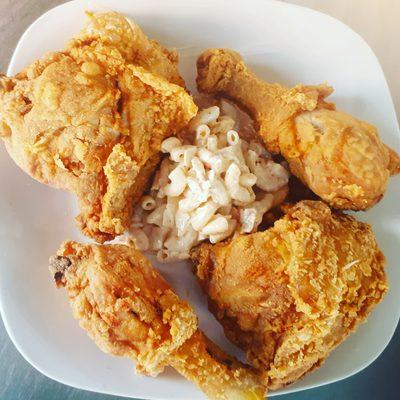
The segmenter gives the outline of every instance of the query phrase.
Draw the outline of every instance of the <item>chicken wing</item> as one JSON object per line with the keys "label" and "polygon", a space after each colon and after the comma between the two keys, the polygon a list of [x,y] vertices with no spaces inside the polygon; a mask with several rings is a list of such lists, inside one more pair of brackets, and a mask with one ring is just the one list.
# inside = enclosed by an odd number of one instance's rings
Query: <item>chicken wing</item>
{"label": "chicken wing", "polygon": [[74,317],[79,320],[80,325],[104,352],[120,356],[126,356],[135,361],[137,372],[154,376],[163,371],[165,366],[171,365],[182,375],[197,385],[210,399],[227,400],[264,400],[265,389],[258,374],[226,354],[208,339],[204,335],[198,328],[196,315],[189,305],[177,297],[168,284],[141,253],[132,247],[124,245],[94,245],[66,242],[61,247],[56,256],[50,259],[50,269],[58,286],[65,286],[72,308]]}
{"label": "chicken wing", "polygon": [[136,23],[115,12],[108,12],[104,13],[87,13],[89,19],[87,25],[68,45],[68,49],[79,48],[86,46],[96,47],[99,44],[106,46],[111,52],[113,48],[129,63],[141,66],[151,73],[162,77],[172,83],[182,86],[184,86],[184,82],[179,73],[178,66],[178,53],[174,50],[168,50],[157,42],[148,38]]}
{"label": "chicken wing", "polygon": [[228,338],[246,351],[248,360],[258,369],[268,372],[268,388],[275,389],[293,382],[322,364],[328,354],[365,320],[375,305],[380,302],[387,290],[386,276],[383,268],[385,260],[375,240],[371,227],[347,215],[333,213],[325,203],[318,201],[302,201],[288,209],[286,215],[266,231],[238,237],[227,243],[204,245],[194,251],[192,256],[197,268],[197,275],[204,290],[209,296],[210,308],[222,325]]}
{"label": "chicken wing", "polygon": [[375,127],[340,111],[335,110],[335,105],[324,100],[332,92],[332,88],[325,85],[315,86],[305,86],[300,84],[292,88],[287,88],[277,84],[270,84],[259,79],[247,68],[239,54],[230,50],[212,49],[204,52],[197,61],[198,74],[197,83],[200,91],[207,93],[218,93],[226,96],[237,102],[250,112],[258,125],[259,131],[269,151],[282,154],[288,162],[292,173],[302,180],[307,186],[321,198],[336,209],[366,210],[381,199],[386,189],[389,176],[400,172],[400,159],[397,153],[382,143]]}
{"label": "chicken wing", "polygon": [[10,155],[21,168],[40,182],[74,192],[79,199],[81,212],[77,219],[82,232],[100,242],[112,239],[117,235],[122,234],[129,224],[132,205],[142,194],[159,160],[159,149],[163,139],[178,133],[196,113],[197,109],[190,95],[181,87],[150,73],[141,67],[127,63],[118,50],[98,41],[95,46],[87,44],[71,47],[69,51],[51,54],[33,64],[13,78],[0,77],[0,134]]}

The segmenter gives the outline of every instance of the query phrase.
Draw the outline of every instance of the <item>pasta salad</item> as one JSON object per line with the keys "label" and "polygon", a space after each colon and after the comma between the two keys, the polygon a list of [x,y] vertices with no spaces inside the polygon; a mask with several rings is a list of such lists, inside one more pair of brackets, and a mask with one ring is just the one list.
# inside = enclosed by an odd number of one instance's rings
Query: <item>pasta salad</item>
{"label": "pasta salad", "polygon": [[161,151],[166,155],[155,177],[149,194],[144,196],[134,210],[133,221],[129,234],[135,241],[138,249],[156,253],[159,261],[166,262],[187,259],[192,248],[203,241],[208,240],[212,243],[217,243],[237,233],[250,233],[256,231],[267,211],[284,200],[287,192],[289,173],[285,167],[273,161],[270,155],[260,143],[241,139],[235,127],[235,121],[230,115],[222,115],[218,105],[203,110],[191,121],[189,129],[194,137],[192,141],[171,137],[162,142]]}

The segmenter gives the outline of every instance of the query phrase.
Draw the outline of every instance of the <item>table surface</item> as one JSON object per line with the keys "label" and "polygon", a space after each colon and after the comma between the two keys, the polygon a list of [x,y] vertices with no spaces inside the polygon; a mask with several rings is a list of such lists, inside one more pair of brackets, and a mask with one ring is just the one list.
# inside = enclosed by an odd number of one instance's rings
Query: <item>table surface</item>
{"label": "table surface", "polygon": [[[398,67],[400,60],[400,51],[398,45],[400,34],[400,25],[397,20],[400,15],[400,0],[394,0],[333,0],[290,0],[289,2],[317,9],[342,20],[362,35],[377,54],[386,75],[398,115],[400,114],[400,79],[398,79]],[[39,373],[22,358],[11,342],[0,319],[0,400],[115,400],[123,398],[87,392],[71,388],[51,380]],[[393,400],[400,398],[397,385],[400,374],[399,364],[400,356],[400,327],[398,327],[393,339],[382,355],[370,366],[359,374],[340,382],[315,389],[290,395],[276,397],[280,400],[329,400],[336,399],[349,400],[374,399]],[[0,71],[5,71],[14,48],[19,38],[28,25],[46,10],[64,2],[60,0],[0,0]]]}

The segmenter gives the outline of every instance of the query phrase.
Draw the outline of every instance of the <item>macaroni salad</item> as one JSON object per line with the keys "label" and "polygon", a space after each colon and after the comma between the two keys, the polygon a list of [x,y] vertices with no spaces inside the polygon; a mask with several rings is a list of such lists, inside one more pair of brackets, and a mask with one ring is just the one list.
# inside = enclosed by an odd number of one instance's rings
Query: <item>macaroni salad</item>
{"label": "macaroni salad", "polygon": [[133,221],[129,234],[133,237],[139,250],[155,252],[159,261],[166,262],[187,259],[191,249],[202,241],[208,240],[212,243],[217,243],[236,233],[248,233],[256,231],[266,212],[285,199],[289,174],[285,167],[275,162],[261,144],[254,141],[248,142],[240,138],[238,132],[234,130],[235,122],[229,115],[220,115],[220,107],[214,106],[203,110],[191,121],[189,129],[195,137],[191,144],[174,136],[163,141],[161,151],[166,155],[154,179],[149,195],[144,196],[134,210]]}

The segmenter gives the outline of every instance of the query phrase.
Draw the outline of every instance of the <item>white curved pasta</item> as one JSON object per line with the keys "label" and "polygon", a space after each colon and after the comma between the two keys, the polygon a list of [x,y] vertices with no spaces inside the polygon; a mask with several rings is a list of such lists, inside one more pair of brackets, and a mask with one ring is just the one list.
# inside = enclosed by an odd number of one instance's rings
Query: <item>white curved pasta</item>
{"label": "white curved pasta", "polygon": [[184,152],[183,158],[182,162],[185,167],[189,167],[191,164],[192,159],[196,156],[197,152],[198,151],[196,146],[187,146]]}
{"label": "white curved pasta", "polygon": [[204,165],[198,157],[193,157],[193,160],[192,158],[191,163],[192,167],[190,172],[193,171],[194,176],[201,182],[205,180],[206,178],[206,174]]}
{"label": "white curved pasta", "polygon": [[247,187],[251,187],[255,185],[257,181],[257,176],[251,173],[245,173],[241,175],[239,181],[240,185]]}
{"label": "white curved pasta", "polygon": [[221,178],[217,177],[214,177],[211,182],[210,193],[212,200],[217,204],[221,206],[226,206],[230,204],[231,202],[231,197],[228,192]]}
{"label": "white curved pasta", "polygon": [[210,160],[209,164],[211,169],[215,172],[220,175],[226,172],[230,164],[230,161],[220,155],[216,155]]}
{"label": "white curved pasta", "polygon": [[240,232],[243,233],[249,233],[253,232],[253,230],[256,224],[257,215],[257,211],[255,207],[247,207],[240,210],[240,219],[241,227]]}
{"label": "white curved pasta", "polygon": [[200,160],[204,163],[205,163],[209,164],[212,159],[214,156],[214,155],[209,149],[205,148],[200,148],[198,151],[198,156]]}
{"label": "white curved pasta", "polygon": [[203,203],[197,199],[193,197],[188,197],[179,201],[179,209],[184,212],[189,212],[189,213],[193,211]]}
{"label": "white curved pasta", "polygon": [[267,160],[263,158],[260,158],[260,163],[257,164],[252,172],[256,175],[257,179],[256,185],[261,189],[265,191],[270,192],[277,191],[288,183],[289,175],[288,171],[284,167],[279,164],[275,163],[271,160]]}
{"label": "white curved pasta", "polygon": [[178,242],[179,238],[176,235],[174,231],[173,230],[165,241],[164,244],[165,247],[170,253],[175,252],[175,253],[179,251],[179,247]]}
{"label": "white curved pasta", "polygon": [[[208,192],[211,186],[211,183],[209,179],[207,179],[208,175],[209,170],[208,172],[207,170],[206,174],[206,178],[205,180],[200,182],[200,185],[203,191],[207,191]],[[212,170],[211,172],[213,172]]]}
{"label": "white curved pasta", "polygon": [[254,173],[256,167],[259,162],[260,158],[258,154],[253,150],[249,149],[245,154],[246,165],[247,165],[252,173]]}
{"label": "white curved pasta", "polygon": [[226,133],[227,143],[231,146],[236,145],[240,143],[240,139],[239,135],[236,131],[232,130],[231,130]]}
{"label": "white curved pasta", "polygon": [[224,233],[229,229],[228,219],[220,214],[217,214],[211,221],[204,226],[200,233],[204,235],[214,235]]}
{"label": "white curved pasta", "polygon": [[240,185],[239,181],[240,179],[241,171],[238,165],[234,162],[232,162],[228,168],[225,175],[225,184],[228,190],[231,195],[238,189]]}
{"label": "white curved pasta", "polygon": [[218,139],[216,135],[210,135],[207,139],[207,145],[206,145],[208,150],[213,151],[213,152],[218,150]]}
{"label": "white curved pasta", "polygon": [[175,224],[175,216],[178,209],[178,202],[179,202],[178,198],[174,197],[169,197],[167,201],[167,203],[163,216],[162,226],[165,227],[170,228],[174,228]]}
{"label": "white curved pasta", "polygon": [[143,210],[150,211],[155,209],[156,205],[156,201],[151,196],[147,195],[141,198],[140,203]]}
{"label": "white curved pasta", "polygon": [[151,230],[149,237],[150,244],[149,245],[149,249],[153,251],[157,251],[162,249],[164,244],[164,242],[169,231],[169,229],[167,228],[162,227],[154,226]]}
{"label": "white curved pasta", "polygon": [[207,142],[207,140],[210,134],[210,128],[206,125],[202,124],[204,125],[199,125],[196,129],[196,145],[204,146]]}
{"label": "white curved pasta", "polygon": [[254,201],[256,196],[252,188],[240,186],[239,190],[236,194],[236,198],[234,204],[237,205],[243,206],[247,203]]}
{"label": "white curved pasta", "polygon": [[243,154],[240,143],[237,144],[228,146],[219,150],[218,153],[228,160],[235,162],[240,168],[242,171],[246,172],[250,171],[246,163],[246,161]]}
{"label": "white curved pasta", "polygon": [[168,176],[171,182],[167,185],[166,184],[165,191],[164,189],[166,195],[172,197],[176,197],[180,195],[185,190],[186,184],[186,175],[182,168],[178,166],[178,167],[173,170]]}
{"label": "white curved pasta", "polygon": [[197,152],[197,147],[192,145],[184,145],[171,149],[170,154],[170,159],[175,162],[178,163],[182,162],[187,163],[187,166],[190,165],[190,161]]}
{"label": "white curved pasta", "polygon": [[219,116],[220,112],[219,107],[215,106],[207,108],[201,111],[194,117],[190,123],[190,128],[195,130],[197,126],[202,125],[211,125],[216,122]]}
{"label": "white curved pasta", "polygon": [[232,199],[236,200],[242,203],[250,202],[254,200],[255,195],[251,188],[240,186],[240,178],[241,172],[239,166],[235,163],[231,163],[231,164],[226,172],[225,177],[225,184],[228,191]]}
{"label": "white curved pasta", "polygon": [[196,196],[200,196],[201,194],[201,187],[200,182],[194,177],[190,176],[186,178],[187,185],[192,194]]}
{"label": "white curved pasta", "polygon": [[[211,133],[214,134],[224,136],[226,140],[226,132],[233,129],[235,126],[235,120],[228,116],[223,116],[218,119],[218,120],[211,128]],[[225,140],[225,144],[226,146],[226,142]]]}
{"label": "white curved pasta", "polygon": [[211,235],[209,237],[210,242],[213,244],[217,243],[227,238],[232,235],[237,225],[237,224],[236,220],[232,219],[228,221],[228,230],[222,233]]}
{"label": "white curved pasta", "polygon": [[182,163],[184,167],[189,167],[192,159],[197,153],[197,147],[192,145],[184,145],[171,149],[170,156],[171,160],[177,163]]}
{"label": "white curved pasta", "polygon": [[177,242],[178,244],[177,248],[179,253],[189,254],[191,248],[198,244],[198,234],[195,230],[190,227],[189,227],[185,234],[180,237],[179,237]]}
{"label": "white curved pasta", "polygon": [[165,190],[166,185],[168,185],[169,181],[169,175],[173,170],[175,167],[175,163],[168,159],[164,159],[160,167],[159,181],[157,186],[160,188],[156,189],[151,188],[154,190],[157,190],[157,198],[162,198],[166,197]]}
{"label": "white curved pasta", "polygon": [[187,179],[187,183],[189,190],[188,192],[185,192],[185,197],[190,200],[194,203],[198,205],[208,200],[209,194],[210,184],[205,180],[200,181],[190,175]]}
{"label": "white curved pasta", "polygon": [[161,144],[161,152],[166,153],[170,153],[172,149],[173,149],[182,145],[182,143],[178,138],[174,137],[172,137],[165,139]]}
{"label": "white curved pasta", "polygon": [[256,231],[256,230],[262,221],[263,215],[272,208],[274,200],[274,195],[267,193],[261,200],[257,201],[246,207],[240,210],[241,233],[248,233]]}
{"label": "white curved pasta", "polygon": [[[262,221],[263,216],[269,209],[283,201],[287,193],[288,172],[281,165],[274,163],[268,152],[258,142],[248,142],[240,138],[234,119],[227,115],[219,116],[219,107],[211,107],[202,111],[191,121],[189,129],[196,134],[193,145],[193,134],[188,135],[182,141],[174,136],[163,141],[161,149],[166,155],[155,176],[150,195],[143,196],[140,201],[134,208],[131,230],[137,246],[155,252],[159,261],[168,262],[188,258],[192,248],[204,240],[217,243],[239,232],[244,233],[255,232]],[[224,111],[230,115],[236,115],[233,107],[226,103]],[[258,201],[253,190],[257,187]]]}
{"label": "white curved pasta", "polygon": [[188,230],[190,226],[190,214],[187,212],[181,210],[179,205],[178,204],[178,209],[176,213],[175,219],[175,223],[177,231],[177,236],[180,237],[184,235]]}
{"label": "white curved pasta", "polygon": [[207,170],[206,175],[207,180],[211,183],[217,176],[217,174],[212,169],[208,169],[210,170]]}
{"label": "white curved pasta", "polygon": [[213,201],[209,201],[195,210],[191,218],[191,224],[193,228],[197,231],[201,231],[204,226],[208,223],[213,216],[217,210],[219,206],[215,203]]}

